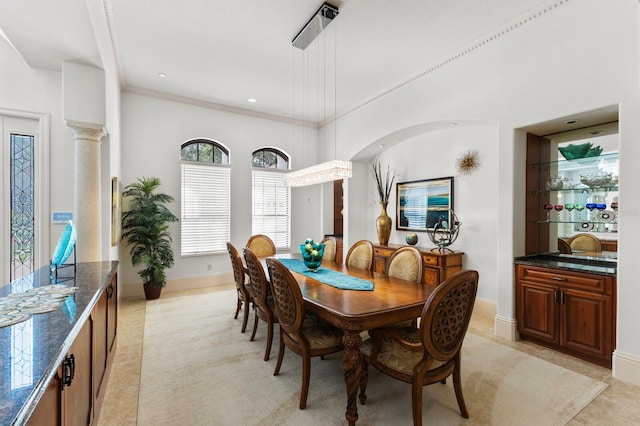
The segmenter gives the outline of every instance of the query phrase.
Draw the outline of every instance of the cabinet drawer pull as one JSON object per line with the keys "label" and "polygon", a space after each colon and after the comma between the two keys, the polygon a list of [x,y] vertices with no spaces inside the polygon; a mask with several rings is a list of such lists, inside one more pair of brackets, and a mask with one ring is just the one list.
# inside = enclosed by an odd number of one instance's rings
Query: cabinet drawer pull
{"label": "cabinet drawer pull", "polygon": [[565,277],[557,276],[552,276],[552,279],[556,281],[567,281],[569,280]]}

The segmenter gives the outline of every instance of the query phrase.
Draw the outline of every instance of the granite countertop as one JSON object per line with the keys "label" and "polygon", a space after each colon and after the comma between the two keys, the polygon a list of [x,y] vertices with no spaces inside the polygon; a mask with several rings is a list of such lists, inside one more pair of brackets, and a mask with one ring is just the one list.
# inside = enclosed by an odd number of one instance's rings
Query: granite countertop
{"label": "granite countertop", "polygon": [[60,308],[48,313],[34,314],[31,319],[14,325],[0,328],[0,425],[8,425],[24,422],[31,413],[82,326],[88,317],[100,294],[117,270],[118,261],[77,263],[75,275],[72,268],[59,269],[57,282],[50,278],[49,266],[44,267],[20,279],[0,287],[0,297],[23,292],[28,289],[46,286],[54,283],[77,287],[75,293],[70,295]]}
{"label": "granite countertop", "polygon": [[554,253],[540,254],[516,257],[513,263],[518,264],[542,267],[563,270],[609,276],[617,276],[617,263],[615,258],[606,256],[602,257],[594,256]]}

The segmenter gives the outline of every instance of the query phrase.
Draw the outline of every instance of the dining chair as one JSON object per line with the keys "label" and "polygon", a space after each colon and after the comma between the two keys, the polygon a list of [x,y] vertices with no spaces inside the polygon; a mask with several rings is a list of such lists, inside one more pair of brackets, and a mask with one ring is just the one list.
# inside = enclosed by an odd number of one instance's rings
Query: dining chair
{"label": "dining chair", "polygon": [[251,236],[246,244],[246,248],[249,248],[256,256],[261,257],[272,256],[276,254],[276,248],[274,242],[268,236],[261,234],[256,234]]}
{"label": "dining chair", "polygon": [[572,251],[578,250],[583,251],[598,252],[602,251],[601,243],[600,239],[593,235],[586,233],[580,233],[571,237],[568,242],[570,247]]}
{"label": "dining chair", "polygon": [[337,247],[336,238],[332,236],[329,237],[326,237],[320,242],[325,245],[323,256],[323,260],[335,261],[337,252]]}
{"label": "dining chair", "polygon": [[373,266],[373,244],[367,240],[360,240],[353,244],[348,251],[345,262],[346,266],[360,269],[371,270]]}
{"label": "dining chair", "polygon": [[571,254],[572,250],[570,245],[568,241],[562,238],[558,238],[558,249],[559,253],[564,254]]}
{"label": "dining chair", "polygon": [[421,253],[416,247],[402,247],[396,250],[390,255],[385,264],[384,272],[385,276],[399,278],[420,283],[422,283],[423,265],[423,258]]}
{"label": "dining chair", "polygon": [[323,322],[318,322],[311,320],[305,320],[304,300],[298,283],[292,274],[281,262],[274,258],[267,258],[266,261],[269,273],[272,292],[280,329],[280,337],[278,359],[274,372],[274,376],[278,375],[283,361],[285,346],[302,357],[302,385],[299,405],[299,409],[305,409],[309,387],[311,363],[311,358],[335,353],[344,350],[342,340],[343,332],[339,329]]}
{"label": "dining chair", "polygon": [[233,244],[227,241],[227,249],[229,253],[232,265],[237,294],[237,304],[234,319],[237,319],[240,310],[244,303],[244,310],[243,321],[241,329],[241,333],[245,332],[248,320],[250,305],[253,301],[249,291],[245,284],[245,273],[241,258],[237,250]]}
{"label": "dining chair", "polygon": [[470,320],[476,296],[479,277],[477,271],[464,270],[456,273],[435,288],[424,305],[421,316],[420,328],[377,329],[370,331],[371,338],[364,342],[361,348],[363,359],[360,386],[360,404],[365,405],[367,399],[366,392],[369,365],[373,366],[384,374],[412,385],[412,401],[413,423],[418,426],[422,425],[422,386],[439,382],[445,383],[448,376],[453,375],[453,383],[457,401],[462,417],[469,418],[463,395],[461,381],[461,348]]}
{"label": "dining chair", "polygon": [[274,302],[264,268],[255,254],[249,249],[244,247],[243,252],[247,270],[250,280],[250,291],[253,301],[255,319],[252,333],[250,341],[254,341],[258,325],[260,319],[266,322],[267,326],[267,332],[266,345],[264,359],[265,361],[269,360],[272,345],[274,324],[278,322],[278,318],[275,312]]}

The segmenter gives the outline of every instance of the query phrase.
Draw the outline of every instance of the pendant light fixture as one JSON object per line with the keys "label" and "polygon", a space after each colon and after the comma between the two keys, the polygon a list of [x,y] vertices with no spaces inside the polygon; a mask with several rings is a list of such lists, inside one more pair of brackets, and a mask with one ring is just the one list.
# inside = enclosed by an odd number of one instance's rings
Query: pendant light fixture
{"label": "pendant light fixture", "polygon": [[[352,165],[350,161],[333,160],[288,173],[286,180],[288,186],[295,187],[318,184],[352,177]],[[338,14],[338,8],[330,4],[325,2],[312,17],[303,27],[292,41],[292,46],[304,50],[327,26]],[[334,138],[334,156],[336,153],[335,144],[337,144]],[[337,117],[334,121],[334,130],[336,127]],[[337,83],[337,74],[334,81]],[[326,134],[326,126],[323,133]],[[334,96],[334,103],[337,101]],[[324,48],[326,52],[326,43]],[[336,55],[335,49],[333,54]]]}

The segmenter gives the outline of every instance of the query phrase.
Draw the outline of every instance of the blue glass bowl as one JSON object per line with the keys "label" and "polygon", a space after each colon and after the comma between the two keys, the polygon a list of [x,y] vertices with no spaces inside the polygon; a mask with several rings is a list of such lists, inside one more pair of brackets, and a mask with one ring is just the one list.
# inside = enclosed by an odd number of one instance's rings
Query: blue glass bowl
{"label": "blue glass bowl", "polygon": [[321,265],[325,248],[325,244],[319,243],[314,243],[312,244],[300,244],[299,246],[303,261],[308,270],[309,271],[316,272]]}

